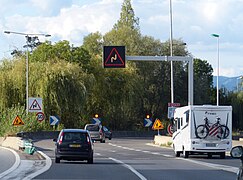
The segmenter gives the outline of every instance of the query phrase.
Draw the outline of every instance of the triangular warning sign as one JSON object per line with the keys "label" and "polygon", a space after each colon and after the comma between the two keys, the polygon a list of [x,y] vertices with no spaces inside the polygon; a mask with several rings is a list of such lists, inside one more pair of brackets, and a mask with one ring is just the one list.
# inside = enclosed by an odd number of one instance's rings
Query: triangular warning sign
{"label": "triangular warning sign", "polygon": [[[109,53],[109,54],[106,58],[104,64],[105,67],[125,67],[125,52],[120,52],[119,52],[118,48],[120,47],[113,47]],[[125,51],[125,49],[123,50]]]}
{"label": "triangular warning sign", "polygon": [[153,130],[157,130],[165,128],[164,127],[160,120],[158,119],[156,119],[152,127]]}
{"label": "triangular warning sign", "polygon": [[14,120],[12,124],[12,125],[17,126],[24,125],[24,123],[18,115],[17,115]]}
{"label": "triangular warning sign", "polygon": [[30,110],[41,110],[41,108],[36,99],[32,102],[32,103],[29,109]]}

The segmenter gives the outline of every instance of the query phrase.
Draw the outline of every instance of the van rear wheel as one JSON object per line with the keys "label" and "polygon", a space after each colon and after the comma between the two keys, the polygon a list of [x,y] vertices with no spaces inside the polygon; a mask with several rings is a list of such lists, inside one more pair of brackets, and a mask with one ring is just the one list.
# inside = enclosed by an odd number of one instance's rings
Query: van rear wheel
{"label": "van rear wheel", "polygon": [[175,151],[175,155],[176,157],[180,157],[180,152],[179,151]]}
{"label": "van rear wheel", "polygon": [[188,158],[189,156],[189,151],[187,151],[183,150],[183,154],[184,158]]}

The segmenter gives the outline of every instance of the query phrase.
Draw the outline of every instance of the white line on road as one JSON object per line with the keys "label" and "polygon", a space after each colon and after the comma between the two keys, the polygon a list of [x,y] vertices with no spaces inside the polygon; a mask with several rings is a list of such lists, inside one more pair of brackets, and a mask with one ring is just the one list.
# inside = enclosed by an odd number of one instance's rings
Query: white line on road
{"label": "white line on road", "polygon": [[2,177],[6,176],[6,175],[11,173],[13,171],[19,166],[20,162],[20,158],[18,154],[13,150],[5,147],[1,147],[1,148],[11,151],[14,155],[16,160],[15,161],[15,162],[11,168],[5,171],[0,174],[0,179],[2,179]]}
{"label": "white line on road", "polygon": [[130,170],[135,174],[142,180],[147,180],[144,176],[137,171],[131,166],[127,164],[126,164],[123,162],[119,160],[109,157],[109,159],[110,159],[120,164],[122,164],[122,165]]}
{"label": "white line on road", "polygon": [[[194,163],[206,166],[211,168],[218,169],[230,172],[236,173],[238,172],[238,168],[237,167],[222,165],[218,164],[208,163],[200,161],[193,160],[189,159],[181,158],[175,158],[177,159],[184,160]],[[156,152],[144,151],[137,149],[135,149],[133,150],[138,152],[138,151],[146,153],[149,153],[155,155],[160,155],[162,156],[171,158],[174,157],[174,156],[166,154],[158,153]],[[126,147],[125,148],[120,146],[114,145],[116,144],[108,143],[111,145],[115,147],[117,147],[125,149]],[[150,142],[145,145],[149,145],[151,146]],[[151,145],[154,146],[156,145]],[[163,148],[165,147],[160,147]]]}
{"label": "white line on road", "polygon": [[31,174],[22,180],[34,179],[33,178],[43,173],[48,170],[51,166],[52,165],[52,161],[50,157],[49,157],[41,151],[37,151],[37,153],[41,154],[46,160],[45,161],[45,166],[37,171]]}

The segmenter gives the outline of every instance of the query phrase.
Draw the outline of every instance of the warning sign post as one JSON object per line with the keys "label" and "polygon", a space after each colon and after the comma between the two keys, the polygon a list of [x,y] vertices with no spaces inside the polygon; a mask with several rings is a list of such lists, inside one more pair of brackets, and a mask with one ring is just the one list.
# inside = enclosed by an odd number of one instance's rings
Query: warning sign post
{"label": "warning sign post", "polygon": [[19,126],[24,125],[24,123],[21,118],[17,115],[13,121],[12,125],[15,126]]}
{"label": "warning sign post", "polygon": [[103,58],[104,68],[125,68],[125,46],[104,46],[103,53]]}
{"label": "warning sign post", "polygon": [[162,123],[159,119],[156,119],[152,127],[153,130],[158,130],[158,136],[159,134],[159,130],[164,128],[164,127]]}
{"label": "warning sign post", "polygon": [[28,111],[31,112],[42,112],[42,98],[29,98],[29,104]]}

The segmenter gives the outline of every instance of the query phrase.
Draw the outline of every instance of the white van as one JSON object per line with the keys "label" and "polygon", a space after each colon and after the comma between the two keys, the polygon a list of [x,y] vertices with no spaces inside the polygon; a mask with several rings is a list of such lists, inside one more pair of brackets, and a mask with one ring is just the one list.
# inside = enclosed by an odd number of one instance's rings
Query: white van
{"label": "white van", "polygon": [[232,144],[232,106],[219,106],[205,105],[201,106],[191,105],[183,107],[176,108],[174,113],[173,128],[173,136],[172,134],[173,147],[176,157],[180,157],[181,152],[186,159],[191,154],[207,154],[210,159],[214,154],[220,155],[220,158],[225,158],[225,152],[231,150]]}

